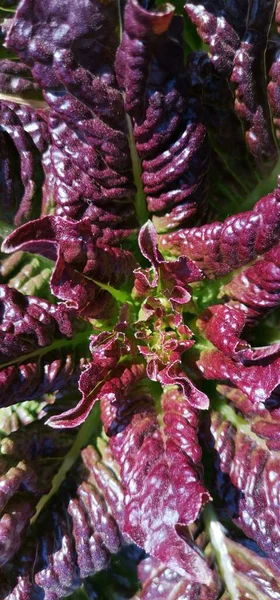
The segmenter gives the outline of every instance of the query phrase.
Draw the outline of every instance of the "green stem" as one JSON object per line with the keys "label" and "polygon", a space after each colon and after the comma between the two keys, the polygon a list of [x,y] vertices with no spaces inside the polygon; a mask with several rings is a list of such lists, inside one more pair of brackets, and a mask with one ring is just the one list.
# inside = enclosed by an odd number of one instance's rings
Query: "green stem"
{"label": "green stem", "polygon": [[146,199],[143,187],[142,176],[141,178],[142,172],[141,162],[137,152],[134,138],[131,118],[126,114],[126,118],[128,130],[128,138],[132,163],[132,167],[135,186],[136,186],[135,207],[136,214],[140,225],[142,225],[148,220],[149,216],[146,205]]}
{"label": "green stem", "polygon": [[131,295],[130,293],[123,290],[120,290],[113,287],[108,284],[102,283],[94,279],[92,279],[88,277],[85,278],[90,279],[92,281],[102,289],[106,290],[107,291],[117,300],[122,303],[122,304],[126,302],[130,299]]}
{"label": "green stem", "polygon": [[230,598],[232,600],[240,600],[240,598],[234,578],[234,570],[227,548],[225,541],[225,537],[223,528],[216,515],[211,502],[205,506],[203,513],[203,518],[206,530],[209,536],[221,577],[224,582]]}
{"label": "green stem", "polygon": [[60,349],[69,346],[74,347],[80,345],[80,343],[86,340],[92,332],[92,329],[90,329],[90,334],[88,330],[76,334],[74,338],[68,339],[61,339],[57,340],[50,345],[42,348],[38,348],[32,352],[25,355],[22,355],[9,361],[5,363],[1,364],[1,369],[8,368],[6,367],[12,366],[18,363],[23,363],[35,357],[38,361],[40,357],[56,349]]}
{"label": "green stem", "polygon": [[[138,221],[141,227],[149,218],[149,214],[146,207],[146,199],[143,187],[142,178],[141,179],[142,171],[141,162],[139,157],[137,151],[134,138],[132,122],[130,116],[126,113],[126,120],[128,131],[128,138],[131,158],[134,183],[136,187],[135,206],[135,210]],[[119,38],[121,44],[123,33],[122,13],[121,6],[121,0],[117,0],[118,11],[119,31]]]}
{"label": "green stem", "polygon": [[16,96],[12,94],[8,94],[0,92],[0,100],[2,100],[11,102],[22,105],[26,105],[34,108],[49,109],[48,103],[43,100],[29,99],[24,97],[18,96]]}
{"label": "green stem", "polygon": [[51,489],[48,494],[43,495],[40,499],[37,505],[35,514],[32,518],[30,523],[34,524],[41,512],[45,506],[59,489],[64,480],[68,472],[77,460],[79,458],[81,449],[87,445],[95,433],[97,433],[100,425],[99,410],[98,402],[93,408],[87,419],[79,430],[72,446],[68,453],[65,456],[60,468],[55,476],[53,480]]}
{"label": "green stem", "polygon": [[212,409],[213,409],[220,413],[224,419],[230,422],[238,431],[244,435],[253,439],[257,446],[261,447],[267,451],[268,449],[265,439],[260,438],[258,435],[253,432],[250,425],[244,418],[237,414],[233,408],[225,401],[217,399],[212,399],[211,404]]}

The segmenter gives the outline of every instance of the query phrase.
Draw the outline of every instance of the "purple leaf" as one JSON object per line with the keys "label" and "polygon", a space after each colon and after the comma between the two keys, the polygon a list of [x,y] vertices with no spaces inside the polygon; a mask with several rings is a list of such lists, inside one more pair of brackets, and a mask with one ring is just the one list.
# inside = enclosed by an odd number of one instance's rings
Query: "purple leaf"
{"label": "purple leaf", "polygon": [[154,219],[158,230],[172,229],[181,223],[187,222],[199,212],[203,214],[206,197],[207,175],[209,163],[209,153],[207,135],[199,110],[199,103],[189,98],[182,48],[182,19],[176,17],[172,20],[174,9],[170,4],[149,11],[135,1],[129,0],[126,6],[122,41],[116,56],[116,72],[120,86],[125,92],[125,107],[132,120],[136,148],[142,163],[142,179],[148,210],[156,215]]}
{"label": "purple leaf", "polygon": [[[230,194],[242,197],[244,193],[244,184],[256,185],[258,181],[255,171],[255,165],[248,155],[242,127],[240,122],[235,113],[232,91],[226,79],[219,77],[211,59],[206,52],[191,52],[187,58],[187,68],[188,88],[191,94],[201,101],[201,108],[205,123],[210,134],[215,154],[212,154],[212,163],[209,175],[212,180],[213,189],[217,183],[217,172],[212,173],[214,166],[219,174],[219,180],[226,184],[230,180]],[[229,146],[231,151],[229,157],[228,152]],[[212,194],[212,188],[208,193]]]}
{"label": "purple leaf", "polygon": [[50,392],[65,384],[72,375],[75,369],[75,358],[67,353],[61,354],[60,350],[65,344],[65,338],[71,340],[76,330],[80,327],[74,313],[61,304],[56,306],[35,297],[25,295],[3,284],[0,288],[0,331],[1,343],[0,362],[2,366],[0,373],[1,388],[0,397],[0,405],[5,406],[26,400],[36,398],[42,394]]}
{"label": "purple leaf", "polygon": [[140,230],[139,239],[139,245],[143,256],[149,260],[153,266],[149,269],[143,269],[139,268],[134,271],[135,277],[135,286],[133,290],[133,296],[137,299],[146,298],[142,304],[139,313],[139,318],[134,325],[135,329],[135,338],[143,343],[137,348],[147,361],[147,375],[151,380],[160,382],[163,386],[170,385],[179,385],[187,402],[196,408],[208,408],[208,397],[196,388],[184,370],[182,363],[182,354],[193,345],[191,330],[184,324],[182,314],[183,306],[191,299],[189,283],[200,279],[201,275],[194,263],[183,256],[174,261],[165,261],[157,246],[157,235],[154,227],[149,220]]}
{"label": "purple leaf", "polygon": [[139,268],[134,271],[135,279],[135,288],[134,293],[137,298],[153,292],[153,288],[157,288],[160,284],[160,293],[170,299],[172,306],[176,311],[176,305],[187,303],[190,299],[190,290],[188,283],[200,280],[202,276],[199,270],[192,261],[182,257],[175,261],[166,261],[158,249],[157,244],[157,236],[155,228],[149,220],[141,229],[139,235],[139,244],[142,255],[149,260],[152,265],[152,269],[143,269]]}
{"label": "purple leaf", "polygon": [[129,342],[125,335],[121,332],[112,331],[112,333],[104,332],[96,336],[91,336],[91,342],[90,346],[93,362],[86,366],[80,377],[79,384],[79,389],[82,393],[82,398],[75,407],[59,415],[55,415],[48,420],[48,424],[52,427],[59,428],[70,428],[81,424],[88,416],[97,400],[107,393],[107,387],[110,386],[112,381],[117,381],[121,374],[126,371],[126,367],[116,368],[120,358],[131,352],[131,347]]}
{"label": "purple leaf", "polygon": [[[245,135],[248,147],[256,162],[261,171],[268,173],[274,165],[277,159],[277,150],[273,135],[271,128],[270,115],[265,94],[264,95],[265,83],[265,75],[263,71],[264,55],[266,48],[266,37],[265,32],[258,33],[253,31],[253,25],[251,30],[249,30],[234,58],[234,66],[230,80],[236,84],[235,97],[235,106],[236,112],[240,119],[244,122],[246,131]],[[254,76],[257,72],[258,77]],[[272,8],[273,3],[270,3]]]}
{"label": "purple leaf", "polygon": [[74,332],[73,321],[73,315],[61,304],[57,306],[53,305],[46,301],[33,297],[25,296],[19,292],[3,284],[0,289],[1,323],[0,321],[2,342],[0,356],[0,363],[4,363],[9,362],[22,355],[32,353],[36,349],[51,345],[55,339],[66,337],[71,338]]}
{"label": "purple leaf", "polygon": [[10,25],[6,40],[7,47],[16,51],[31,69],[35,81],[39,84],[50,107],[49,126],[51,138],[50,162],[45,194],[52,192],[56,205],[56,214],[79,219],[87,216],[97,223],[100,218],[108,223],[130,221],[133,216],[132,198],[134,191],[131,174],[131,162],[122,97],[116,86],[113,63],[118,41],[116,27],[117,17],[117,5],[112,2],[98,6],[90,0],[86,0],[78,6],[65,1],[59,8],[54,0],[46,4],[41,0],[36,0],[36,10],[30,9],[30,0],[23,0]]}
{"label": "purple leaf", "polygon": [[250,600],[258,600],[262,598],[265,600],[272,600],[280,593],[279,578],[279,570],[273,566],[272,562],[259,554],[250,549],[250,545],[246,546],[246,540],[241,540],[241,544],[227,538],[226,544],[231,560],[236,580],[237,588],[241,598],[250,597]]}
{"label": "purple leaf", "polygon": [[[222,352],[218,350],[203,351],[197,364],[206,379],[214,379],[231,383],[248,396],[251,402],[257,406],[267,400],[280,383],[280,373],[279,369],[280,361],[279,344],[275,344],[270,347],[270,354],[266,357],[260,357],[252,355],[251,359],[243,362],[236,362]],[[275,346],[275,354],[273,354],[273,346]]]}
{"label": "purple leaf", "polygon": [[264,67],[267,42],[275,7],[275,3],[270,0],[262,0],[258,2],[250,2],[246,22],[246,31],[240,46],[235,55],[231,81],[236,84],[235,97],[235,106],[237,114],[244,123],[246,131],[245,135],[248,146],[257,163],[261,169],[268,172],[277,160],[277,151],[271,126],[271,118],[265,92],[266,76]]}
{"label": "purple leaf", "polygon": [[279,568],[280,539],[279,534],[279,513],[277,500],[279,483],[279,460],[278,453],[273,444],[268,448],[264,441],[275,439],[275,431],[272,419],[264,435],[258,427],[258,418],[247,420],[238,417],[230,406],[223,414],[223,405],[221,405],[221,412],[213,412],[211,419],[211,434],[216,455],[216,489],[223,502],[223,510],[244,532],[248,536],[256,541],[258,545]]}
{"label": "purple leaf", "polygon": [[122,485],[125,489],[124,512],[125,519],[124,531],[133,541],[181,575],[190,577],[194,581],[209,584],[211,580],[209,569],[197,551],[183,540],[176,530],[179,525],[189,526],[198,516],[202,507],[210,498],[201,483],[200,450],[196,438],[197,412],[190,407],[176,390],[165,393],[157,404],[157,408],[151,395],[135,384],[144,374],[132,367],[130,372],[124,374],[118,384],[118,396],[111,392],[115,389],[112,380],[107,394],[101,399],[102,417],[115,460],[120,464]]}
{"label": "purple leaf", "polygon": [[[102,463],[102,459],[93,447],[89,446],[83,450],[81,458],[75,468],[76,482],[74,480],[74,471],[68,478],[67,486],[60,498],[53,501],[44,514],[40,516],[40,539],[30,536],[26,543],[21,549],[17,558],[17,565],[9,580],[10,594],[22,598],[36,598],[35,594],[44,593],[46,600],[58,600],[62,597],[72,592],[81,585],[81,579],[106,567],[110,559],[110,553],[119,551],[121,544],[121,539],[118,526],[111,512],[110,505],[105,500],[103,494],[103,487],[99,487],[95,477],[96,470],[100,481],[100,472],[102,472],[108,488],[112,488],[116,494],[118,489],[119,502],[122,497],[122,491],[112,470],[113,462],[110,469]],[[3,576],[10,571],[11,566],[8,562],[3,572]],[[28,595],[20,596],[21,592]]]}
{"label": "purple leaf", "polygon": [[210,57],[219,75],[224,77],[231,74],[230,81],[236,84],[235,95],[235,107],[238,117],[244,122],[246,131],[245,136],[249,149],[261,171],[268,172],[277,160],[277,151],[271,127],[270,116],[265,91],[266,78],[263,65],[264,65],[268,37],[274,10],[274,2],[270,0],[263,0],[259,2],[250,2],[247,8],[247,2],[233,1],[224,6],[224,3],[202,2],[197,5],[187,3],[185,8],[190,18],[198,28],[198,32],[204,42],[210,46]]}
{"label": "purple leaf", "polygon": [[22,97],[32,98],[37,95],[40,95],[39,87],[32,80],[30,71],[27,66],[23,63],[5,58],[0,61],[0,92],[6,94],[11,94],[18,95]]}
{"label": "purple leaf", "polygon": [[278,241],[280,218],[280,193],[278,187],[275,191],[259,200],[252,210],[228,217],[223,223],[217,222],[194,228],[186,229],[159,236],[159,244],[161,250],[178,256],[180,254],[192,259],[210,279],[222,276],[236,268],[244,265],[271,248]]}
{"label": "purple leaf", "polygon": [[194,583],[187,578],[181,577],[176,572],[169,569],[163,564],[151,557],[148,557],[141,561],[137,570],[138,576],[141,583],[141,590],[130,600],[153,600],[157,597],[157,600],[193,600],[194,597],[197,600],[216,600],[218,596],[218,585],[214,578],[210,587],[199,583]]}
{"label": "purple leaf", "polygon": [[187,2],[185,9],[188,15],[197,28],[198,33],[202,39],[210,48],[210,57],[218,73],[225,76],[231,71],[235,53],[240,44],[240,37],[244,31],[246,12],[246,2],[241,3],[235,0],[225,5],[221,2],[202,0],[194,4]]}
{"label": "purple leaf", "polygon": [[240,339],[240,335],[245,325],[245,318],[244,314],[233,306],[227,305],[218,305],[209,307],[201,316],[197,321],[198,326],[205,337],[219,350],[225,355],[238,361],[252,358],[253,353],[248,343],[244,340]]}
{"label": "purple leaf", "polygon": [[68,432],[58,439],[52,431],[42,430],[39,422],[17,431],[1,441],[0,482],[1,491],[0,498],[0,542],[1,554],[0,563],[1,567],[16,554],[22,541],[31,517],[34,515],[37,503],[41,496],[50,490],[52,479],[61,461],[61,455],[69,449],[72,441],[72,435]]}
{"label": "purple leaf", "polygon": [[18,225],[31,218],[40,214],[37,207],[41,205],[40,190],[41,183],[43,179],[42,156],[47,149],[49,137],[46,123],[40,111],[28,106],[23,106],[10,102],[0,101],[1,134],[1,151],[3,163],[3,168],[1,176],[1,192],[3,207],[3,216]]}
{"label": "purple leaf", "polygon": [[244,313],[244,317],[247,321],[252,322],[266,314],[270,310],[278,306],[280,302],[280,244],[278,244],[264,255],[251,266],[248,267],[238,274],[226,285],[222,289],[223,294],[232,299],[238,308]]}
{"label": "purple leaf", "polygon": [[[10,252],[16,249],[23,249],[29,252],[39,253],[53,259],[57,257],[56,264],[51,279],[51,290],[58,297],[76,309],[84,316],[96,317],[107,316],[114,311],[114,304],[113,299],[109,292],[102,289],[102,283],[117,287],[121,284],[124,285],[130,281],[136,263],[131,252],[118,248],[116,243],[126,235],[128,231],[104,229],[92,224],[89,219],[84,219],[78,222],[60,217],[46,216],[36,221],[32,221],[9,235],[2,247],[5,252]],[[101,282],[101,286],[94,282]]]}
{"label": "purple leaf", "polygon": [[267,89],[268,99],[270,106],[272,110],[274,126],[276,131],[276,135],[279,140],[280,136],[280,112],[279,108],[280,104],[280,54],[278,49],[276,49],[273,54],[272,63],[269,70],[269,81]]}

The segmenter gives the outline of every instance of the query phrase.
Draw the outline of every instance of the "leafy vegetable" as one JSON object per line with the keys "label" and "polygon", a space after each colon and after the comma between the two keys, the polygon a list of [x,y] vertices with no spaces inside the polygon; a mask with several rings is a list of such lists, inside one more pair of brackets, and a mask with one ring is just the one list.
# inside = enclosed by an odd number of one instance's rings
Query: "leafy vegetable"
{"label": "leafy vegetable", "polygon": [[278,334],[280,293],[279,110],[279,3],[273,0],[203,0],[170,4],[84,0],[21,0],[0,0],[0,159],[1,253],[0,286],[0,599],[5,600],[177,600],[275,600],[280,595],[279,484],[280,347]]}

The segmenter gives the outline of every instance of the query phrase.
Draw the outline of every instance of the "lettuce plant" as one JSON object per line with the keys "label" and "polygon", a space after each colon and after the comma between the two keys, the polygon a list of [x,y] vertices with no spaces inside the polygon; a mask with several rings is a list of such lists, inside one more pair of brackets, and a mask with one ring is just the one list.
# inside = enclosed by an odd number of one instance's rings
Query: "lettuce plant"
{"label": "lettuce plant", "polygon": [[1,28],[0,69],[1,205],[0,337],[0,600],[179,600],[276,600],[280,595],[280,221],[279,155],[280,123],[280,4],[275,0],[199,0],[160,5],[156,0],[101,0],[0,0]]}

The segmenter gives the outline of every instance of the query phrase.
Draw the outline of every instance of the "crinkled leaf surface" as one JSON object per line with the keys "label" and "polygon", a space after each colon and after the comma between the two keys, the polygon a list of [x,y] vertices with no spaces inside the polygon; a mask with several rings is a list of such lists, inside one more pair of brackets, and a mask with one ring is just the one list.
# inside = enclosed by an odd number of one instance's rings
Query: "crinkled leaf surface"
{"label": "crinkled leaf surface", "polygon": [[280,596],[279,437],[280,378],[279,311],[279,141],[280,117],[279,2],[272,0],[196,0],[162,5],[158,2],[79,0],[19,0],[0,0],[0,243],[0,599],[9,600],[171,600],[275,600]]}

